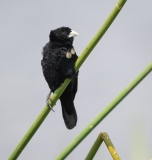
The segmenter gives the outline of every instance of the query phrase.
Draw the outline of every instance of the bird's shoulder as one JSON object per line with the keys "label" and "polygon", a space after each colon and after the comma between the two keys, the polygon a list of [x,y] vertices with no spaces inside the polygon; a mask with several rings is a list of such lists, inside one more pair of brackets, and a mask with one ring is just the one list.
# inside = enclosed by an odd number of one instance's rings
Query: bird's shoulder
{"label": "bird's shoulder", "polygon": [[48,42],[43,48],[42,53],[43,56],[49,55],[47,56],[52,55],[56,55],[58,51],[59,50],[55,47],[54,47],[52,43]]}

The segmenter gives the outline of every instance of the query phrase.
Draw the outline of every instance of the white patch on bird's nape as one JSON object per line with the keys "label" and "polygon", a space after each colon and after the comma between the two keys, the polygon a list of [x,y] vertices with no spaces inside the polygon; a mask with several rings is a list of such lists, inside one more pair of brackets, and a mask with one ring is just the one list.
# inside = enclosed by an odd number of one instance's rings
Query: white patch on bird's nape
{"label": "white patch on bird's nape", "polygon": [[75,55],[73,54],[75,54],[75,49],[73,47],[71,50],[71,54]]}
{"label": "white patch on bird's nape", "polygon": [[69,52],[66,53],[66,58],[70,59],[72,56],[73,55]]}

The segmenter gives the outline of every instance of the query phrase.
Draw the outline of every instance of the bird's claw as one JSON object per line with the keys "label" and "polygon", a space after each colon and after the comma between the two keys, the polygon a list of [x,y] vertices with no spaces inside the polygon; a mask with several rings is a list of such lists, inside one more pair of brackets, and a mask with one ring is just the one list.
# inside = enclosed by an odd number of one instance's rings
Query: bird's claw
{"label": "bird's claw", "polygon": [[49,104],[49,100],[52,101],[52,99],[50,97],[51,93],[49,93],[47,97],[46,102],[47,106],[50,107],[53,112],[56,112],[52,109],[54,108]]}

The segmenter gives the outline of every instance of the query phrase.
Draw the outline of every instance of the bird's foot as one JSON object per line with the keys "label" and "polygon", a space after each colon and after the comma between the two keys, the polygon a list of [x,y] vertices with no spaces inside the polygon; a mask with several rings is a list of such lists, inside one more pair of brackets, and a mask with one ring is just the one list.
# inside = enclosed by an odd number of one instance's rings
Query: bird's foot
{"label": "bird's foot", "polygon": [[51,90],[47,97],[46,102],[47,106],[50,107],[53,112],[56,112],[52,109],[54,108],[49,104],[49,100],[52,101],[51,96]]}

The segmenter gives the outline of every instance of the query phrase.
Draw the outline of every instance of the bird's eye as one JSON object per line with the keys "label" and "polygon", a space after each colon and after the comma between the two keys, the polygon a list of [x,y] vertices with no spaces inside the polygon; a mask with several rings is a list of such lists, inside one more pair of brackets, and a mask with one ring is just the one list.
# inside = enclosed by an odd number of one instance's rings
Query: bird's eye
{"label": "bird's eye", "polygon": [[63,32],[63,35],[67,35],[67,33],[65,32]]}

